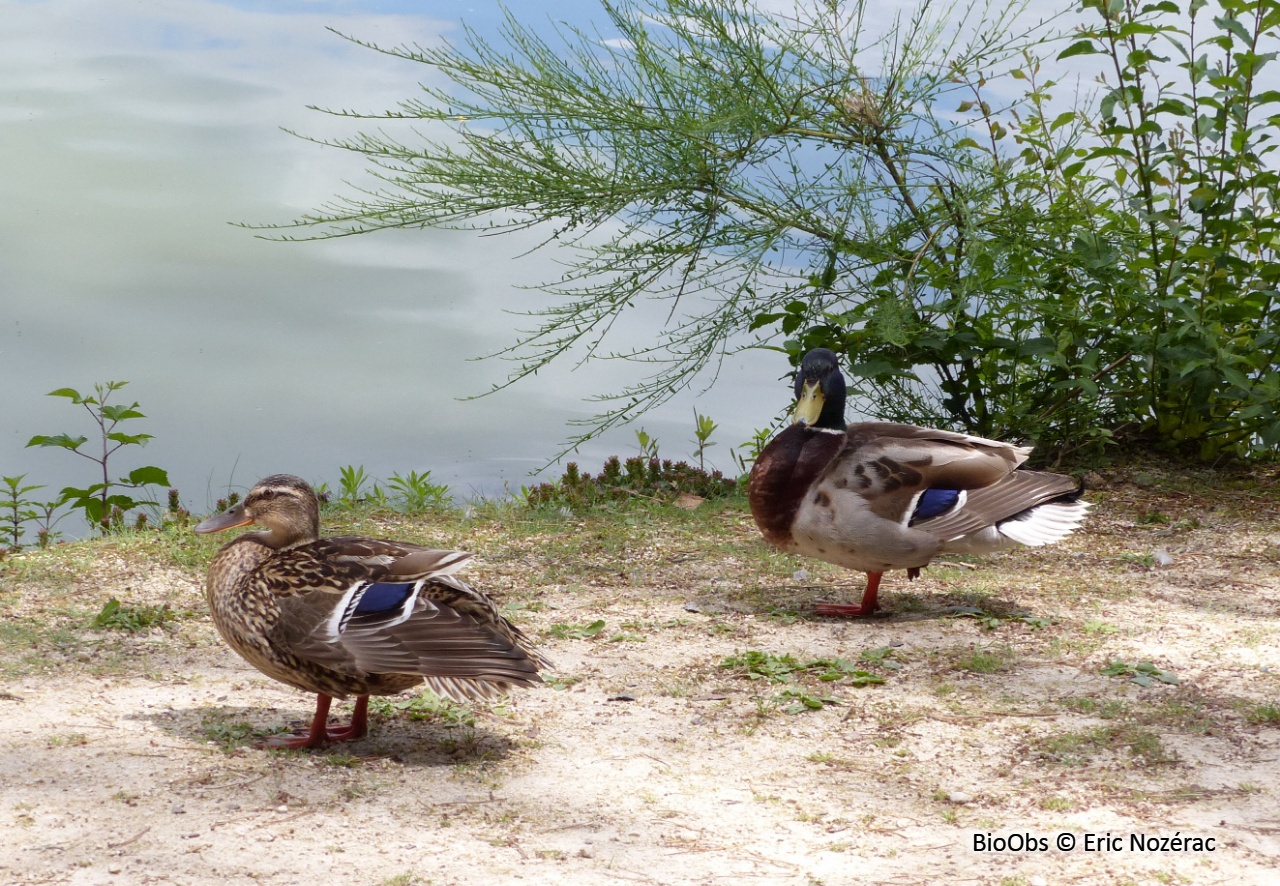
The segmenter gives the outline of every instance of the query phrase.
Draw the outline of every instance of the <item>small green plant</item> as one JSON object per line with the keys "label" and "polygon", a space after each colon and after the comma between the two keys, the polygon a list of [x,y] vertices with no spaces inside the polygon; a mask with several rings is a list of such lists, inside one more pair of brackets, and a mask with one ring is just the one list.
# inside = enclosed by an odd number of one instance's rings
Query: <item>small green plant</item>
{"label": "small green plant", "polygon": [[431,471],[420,472],[410,471],[408,475],[392,474],[386,485],[398,496],[404,513],[415,514],[447,507],[451,502],[449,485],[430,482]]}
{"label": "small green plant", "polygon": [[571,676],[559,676],[553,675],[542,679],[544,684],[552,689],[563,690],[567,689],[581,682],[580,678]]}
{"label": "small green plant", "polygon": [[1119,723],[1092,727],[1079,731],[1056,734],[1039,739],[1036,744],[1047,759],[1066,765],[1084,765],[1097,755],[1122,749],[1127,750],[1130,756],[1148,765],[1172,762],[1177,757],[1164,746],[1160,736],[1155,732],[1134,724]]}
{"label": "small green plant", "polygon": [[72,732],[65,735],[56,735],[49,737],[47,744],[50,748],[59,747],[80,747],[88,744],[88,738],[85,734]]}
{"label": "small green plant", "polygon": [[167,520],[171,521],[181,528],[185,528],[191,522],[191,516],[190,511],[181,504],[179,493],[177,489],[170,489],[168,492],[167,512],[166,516]]}
{"label": "small green plant", "polygon": [[34,520],[37,532],[37,543],[40,548],[46,548],[60,537],[61,533],[56,531],[54,527],[67,513],[58,513],[61,506],[60,501],[54,501],[34,503],[36,514]]}
{"label": "small green plant", "polygon": [[779,693],[778,701],[785,713],[793,715],[823,709],[826,705],[840,704],[840,699],[830,696],[825,696],[813,694],[801,689],[789,688]]}
{"label": "small green plant", "polygon": [[825,682],[842,681],[848,685],[861,686],[884,684],[884,679],[844,659],[815,659],[803,662],[789,654],[777,655],[757,650],[749,650],[726,657],[721,663],[722,668],[736,670],[749,679],[780,683],[792,682],[796,675],[816,676],[818,680]]}
{"label": "small green plant", "polygon": [[858,686],[879,685],[885,682],[883,678],[875,674],[865,670],[844,659],[836,658],[834,659],[817,659],[806,663],[805,670],[810,673],[816,674],[819,680],[825,682],[841,681],[845,685]]}
{"label": "small green plant", "polygon": [[791,654],[777,655],[757,650],[748,650],[727,657],[721,661],[720,667],[737,671],[750,680],[766,680],[770,682],[786,682],[798,671],[803,670],[803,665]]}
{"label": "small green plant", "polygon": [[392,508],[391,498],[384,487],[375,481],[369,490],[362,499],[363,503],[377,510],[388,510]]}
{"label": "small green plant", "polygon": [[449,699],[440,696],[425,688],[419,695],[407,698],[375,698],[370,700],[370,711],[386,719],[403,716],[416,721],[427,721],[450,727],[475,727],[475,715],[472,710]]}
{"label": "small green plant", "polygon": [[955,662],[958,668],[977,674],[990,674],[1007,672],[1012,669],[1015,657],[1013,650],[1004,646],[993,646],[976,648],[958,657]]}
{"label": "small green plant", "polygon": [[705,471],[705,455],[707,450],[716,444],[710,441],[712,435],[719,425],[709,417],[701,414],[694,407],[695,431],[695,453],[698,460],[699,470]]}
{"label": "small green plant", "polygon": [[751,438],[737,447],[733,454],[734,460],[738,467],[740,476],[747,476],[761,452],[770,441],[774,433],[772,428],[764,428],[755,430]]}
{"label": "small green plant", "polygon": [[225,498],[218,499],[215,506],[215,511],[220,513],[237,504],[240,500],[240,494],[232,490]]}
{"label": "small green plant", "polygon": [[63,388],[50,392],[48,396],[68,398],[75,405],[83,406],[97,425],[101,445],[92,454],[82,449],[89,439],[82,435],[74,437],[65,433],[54,435],[36,435],[25,445],[63,448],[98,465],[101,475],[101,481],[82,488],[68,486],[62,492],[58,502],[82,511],[87,521],[105,534],[124,528],[124,516],[128,511],[145,506],[157,506],[157,501],[145,498],[137,499],[116,489],[139,490],[169,486],[168,474],[158,467],[147,466],[134,469],[125,478],[113,481],[110,477],[109,464],[111,457],[125,446],[143,446],[153,435],[143,433],[129,434],[118,429],[122,423],[145,417],[138,409],[139,404],[135,402],[127,406],[108,403],[111,395],[126,385],[124,381],[110,381],[94,385],[94,395],[83,394],[71,388]]}
{"label": "small green plant", "polygon": [[606,621],[602,619],[585,624],[559,623],[553,624],[548,631],[552,637],[563,639],[593,639],[599,636],[606,626]]}
{"label": "small green plant", "polygon": [[1034,616],[1027,613],[1021,613],[1010,615],[997,615],[976,607],[968,606],[955,607],[948,617],[955,618],[970,618],[974,620],[985,630],[992,631],[997,629],[1006,623],[1019,622],[1026,625],[1033,630],[1039,630],[1052,624],[1052,619]]}
{"label": "small green plant", "polygon": [[336,504],[340,507],[349,509],[364,501],[366,496],[363,486],[371,480],[363,466],[348,465],[340,469],[340,490]]}
{"label": "small green plant", "polygon": [[0,512],[4,512],[0,523],[3,527],[3,535],[8,538],[9,547],[16,551],[22,547],[23,525],[37,519],[39,515],[34,502],[24,497],[29,493],[45,487],[38,485],[23,486],[22,482],[26,474],[14,477],[1,477],[0,481],[3,485],[3,499],[0,503]]}
{"label": "small green plant", "polygon": [[1268,703],[1264,703],[1252,707],[1246,713],[1246,717],[1251,723],[1266,724],[1280,724],[1280,704]]}
{"label": "small green plant", "polygon": [[874,649],[864,650],[859,654],[859,659],[866,663],[892,670],[900,669],[902,665],[896,661],[891,660],[895,653],[894,647],[886,646]]}
{"label": "small green plant", "polygon": [[1114,660],[1102,669],[1101,673],[1106,676],[1123,676],[1130,677],[1132,682],[1145,687],[1151,686],[1156,681],[1167,684],[1178,684],[1179,678],[1174,674],[1162,669],[1150,662],[1139,662],[1135,664],[1118,660]]}
{"label": "small green plant", "polygon": [[391,877],[383,881],[379,886],[418,886],[419,883],[425,882],[417,879],[416,875],[406,872]]}
{"label": "small green plant", "polygon": [[229,753],[251,740],[264,734],[254,728],[251,724],[241,721],[229,722],[222,717],[221,712],[211,713],[202,715],[201,730],[206,739],[219,747],[222,751]]}
{"label": "small green plant", "polygon": [[135,633],[175,620],[177,616],[167,604],[156,606],[124,606],[118,599],[110,598],[92,622],[92,627],[99,630],[119,630]]}
{"label": "small green plant", "polygon": [[987,631],[996,630],[1002,623],[1002,618],[975,607],[964,606],[955,608],[947,617],[954,618],[970,618]]}
{"label": "small green plant", "polygon": [[658,459],[658,443],[657,439],[652,437],[641,428],[635,432],[637,442],[640,452],[640,458],[644,460]]}

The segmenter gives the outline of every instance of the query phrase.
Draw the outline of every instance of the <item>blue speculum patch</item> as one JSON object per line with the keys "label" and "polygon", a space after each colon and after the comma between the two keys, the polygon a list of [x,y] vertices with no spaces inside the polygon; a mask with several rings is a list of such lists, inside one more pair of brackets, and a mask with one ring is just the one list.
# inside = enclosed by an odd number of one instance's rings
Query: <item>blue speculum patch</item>
{"label": "blue speculum patch", "polygon": [[355,609],[355,615],[378,613],[392,611],[401,607],[410,596],[414,587],[413,583],[380,583],[372,583],[365,591]]}
{"label": "blue speculum patch", "polygon": [[932,518],[944,513],[955,505],[961,493],[957,490],[934,488],[924,490],[918,501],[911,522]]}

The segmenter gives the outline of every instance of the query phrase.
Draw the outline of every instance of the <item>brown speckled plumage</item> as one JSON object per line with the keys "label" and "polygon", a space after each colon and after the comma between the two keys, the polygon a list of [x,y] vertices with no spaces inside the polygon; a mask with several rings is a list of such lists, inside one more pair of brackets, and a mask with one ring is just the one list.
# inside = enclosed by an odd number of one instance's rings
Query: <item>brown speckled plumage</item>
{"label": "brown speckled plumage", "polygon": [[[258,483],[241,504],[200,524],[197,532],[211,532],[255,522],[265,529],[236,537],[219,551],[209,568],[206,595],[218,630],[229,645],[264,674],[302,690],[319,694],[326,715],[329,697],[360,696],[356,714],[362,722],[366,695],[392,695],[425,682],[436,693],[459,701],[496,696],[514,687],[540,684],[539,670],[549,665],[518,629],[502,616],[490,598],[452,575],[473,556],[462,552],[426,549],[412,544],[352,536],[319,537],[319,505],[313,491],[303,480],[287,475],[273,475]],[[359,736],[332,733],[318,736],[318,725],[301,747]]]}

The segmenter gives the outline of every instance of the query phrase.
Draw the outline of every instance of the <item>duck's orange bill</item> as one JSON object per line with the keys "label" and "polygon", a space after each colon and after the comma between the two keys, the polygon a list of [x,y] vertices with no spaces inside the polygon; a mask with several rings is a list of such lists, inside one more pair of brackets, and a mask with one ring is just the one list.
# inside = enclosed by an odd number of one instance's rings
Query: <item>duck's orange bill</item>
{"label": "duck's orange bill", "polygon": [[242,503],[203,521],[194,528],[194,532],[202,534],[212,533],[251,524],[254,522],[252,517],[247,514]]}

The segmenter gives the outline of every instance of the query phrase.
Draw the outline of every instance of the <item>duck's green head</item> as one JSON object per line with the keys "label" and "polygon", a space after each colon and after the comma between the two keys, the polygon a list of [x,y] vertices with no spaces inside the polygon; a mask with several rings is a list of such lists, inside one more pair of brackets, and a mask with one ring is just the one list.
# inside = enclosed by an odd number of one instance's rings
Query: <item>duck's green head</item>
{"label": "duck's green head", "polygon": [[793,423],[825,428],[843,430],[846,393],[845,381],[839,368],[837,354],[827,349],[820,348],[809,351],[805,356],[795,378],[794,389],[797,402],[793,414]]}
{"label": "duck's green head", "polygon": [[266,477],[253,487],[242,502],[198,524],[193,531],[204,534],[254,524],[264,528],[257,536],[270,547],[279,548],[301,541],[310,541],[319,537],[319,501],[309,484],[296,476],[280,474]]}

